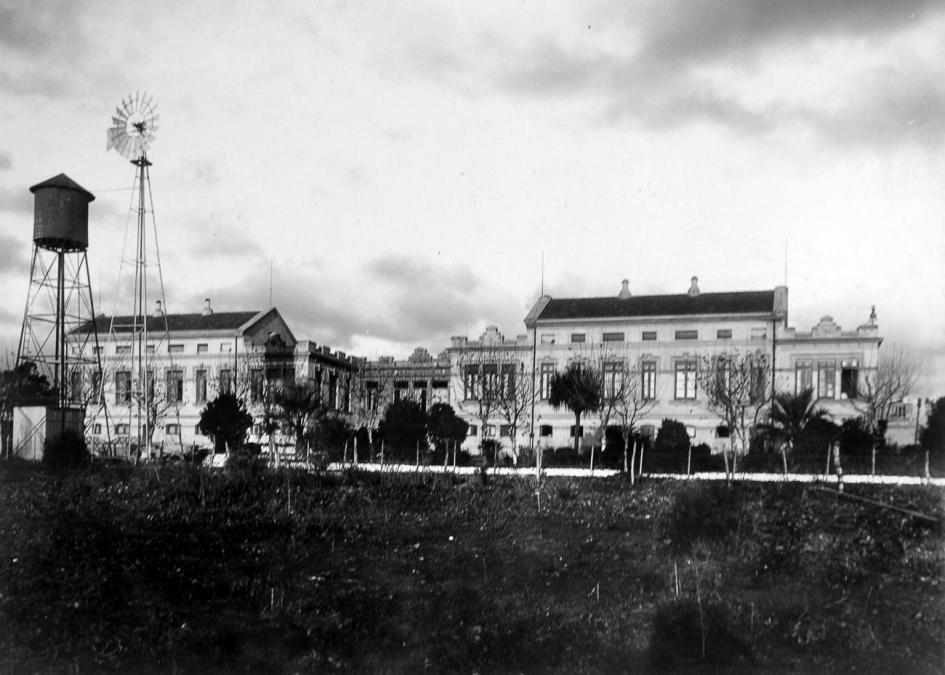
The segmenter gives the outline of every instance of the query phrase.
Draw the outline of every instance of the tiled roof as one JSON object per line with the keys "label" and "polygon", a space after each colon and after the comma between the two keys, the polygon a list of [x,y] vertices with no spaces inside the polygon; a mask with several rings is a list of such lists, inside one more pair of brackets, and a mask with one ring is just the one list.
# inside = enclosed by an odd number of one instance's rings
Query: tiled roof
{"label": "tiled roof", "polygon": [[774,291],[747,291],[743,292],[703,293],[693,296],[687,294],[634,296],[624,299],[613,297],[551,299],[538,316],[538,320],[556,320],[560,319],[706,315],[719,314],[770,313],[774,311]]}
{"label": "tiled roof", "polygon": [[[193,331],[201,332],[234,331],[258,315],[259,311],[244,311],[240,312],[217,312],[207,315],[201,313],[183,314],[169,314],[165,316],[148,315],[147,320],[147,331],[152,332],[163,332],[165,328],[165,317],[167,322],[167,328],[169,332]],[[114,328],[116,332],[131,332],[132,316],[117,316],[115,320]],[[99,335],[107,335],[110,329],[112,318],[104,315],[96,318],[95,323]],[[91,321],[76,331],[87,332],[91,330]]]}

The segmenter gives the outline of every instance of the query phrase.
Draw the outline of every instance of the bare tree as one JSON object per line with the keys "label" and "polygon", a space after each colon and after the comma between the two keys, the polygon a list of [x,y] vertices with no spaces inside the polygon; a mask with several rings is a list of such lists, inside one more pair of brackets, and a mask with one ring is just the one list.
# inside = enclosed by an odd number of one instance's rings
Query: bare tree
{"label": "bare tree", "polygon": [[[636,382],[630,366],[629,355],[625,352],[621,353],[611,350],[601,349],[595,368],[598,377],[599,403],[596,413],[599,423],[596,440],[601,443],[601,456],[607,451],[607,430],[612,421],[620,419],[621,408],[625,408],[627,398],[632,395]],[[596,441],[591,447],[590,468],[594,470]]]}
{"label": "bare tree", "polygon": [[[485,460],[487,444],[487,430],[494,428],[493,421],[503,413],[503,405],[508,403],[509,396],[503,390],[503,378],[524,381],[525,377],[515,377],[515,373],[520,373],[520,362],[516,351],[496,345],[487,345],[468,349],[462,352],[457,360],[458,377],[452,378],[461,388],[459,395],[454,397],[459,408],[477,420],[481,431],[480,444]],[[497,440],[494,461],[498,461],[498,444]],[[519,416],[524,417],[524,412]]]}
{"label": "bare tree", "polygon": [[642,362],[632,363],[628,360],[625,364],[625,368],[623,376],[624,385],[620,396],[614,399],[614,415],[620,426],[623,444],[624,471],[629,469],[632,484],[634,480],[637,442],[634,442],[633,453],[628,465],[628,455],[629,447],[639,419],[654,407],[659,394],[656,388],[655,370],[652,374],[652,380],[648,381],[644,378],[645,373]]}
{"label": "bare tree", "polygon": [[394,398],[394,382],[397,376],[394,364],[381,363],[369,369],[366,360],[359,360],[352,385],[352,396],[351,417],[355,430],[363,427],[367,430],[369,443],[373,448],[374,436],[388,406]]}
{"label": "bare tree", "polygon": [[730,450],[732,457],[729,467],[728,451],[722,449],[727,477],[733,475],[737,469],[737,459],[739,448],[744,455],[749,449],[752,430],[762,422],[770,400],[771,371],[766,356],[760,351],[743,354],[737,352],[703,357],[697,380],[701,388],[707,408],[719,416],[728,429]]}
{"label": "bare tree", "polygon": [[517,442],[519,431],[527,422],[527,415],[535,398],[533,383],[534,379],[530,370],[526,370],[525,363],[521,361],[515,362],[504,361],[500,370],[500,389],[498,399],[498,410],[507,427],[511,443],[511,449],[516,465],[519,458]]}
{"label": "bare tree", "polygon": [[899,345],[891,345],[888,349],[881,351],[876,371],[859,379],[853,386],[856,395],[852,399],[853,406],[862,416],[872,436],[871,447],[872,472],[875,473],[876,452],[878,441],[884,436],[887,422],[893,405],[907,397],[916,386],[920,371],[920,362],[911,351]]}

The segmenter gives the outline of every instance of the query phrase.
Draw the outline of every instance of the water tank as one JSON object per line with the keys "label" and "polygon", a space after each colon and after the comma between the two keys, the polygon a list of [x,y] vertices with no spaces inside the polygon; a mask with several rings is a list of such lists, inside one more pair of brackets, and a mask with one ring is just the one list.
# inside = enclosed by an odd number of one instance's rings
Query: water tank
{"label": "water tank", "polygon": [[44,248],[56,250],[73,251],[85,250],[88,246],[88,205],[95,197],[63,173],[29,188],[35,196],[34,209],[34,231],[33,240],[35,244]]}

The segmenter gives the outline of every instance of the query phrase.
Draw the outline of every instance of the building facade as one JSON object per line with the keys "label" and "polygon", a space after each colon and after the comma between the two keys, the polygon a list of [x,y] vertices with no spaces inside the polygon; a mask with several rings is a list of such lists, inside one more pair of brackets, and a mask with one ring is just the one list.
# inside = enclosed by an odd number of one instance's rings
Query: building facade
{"label": "building facade", "polygon": [[[306,379],[321,387],[323,402],[340,411],[350,405],[351,374],[355,368],[353,358],[307,341],[298,341],[276,307],[260,311],[214,312],[209,301],[201,313],[164,314],[159,307],[136,326],[133,318],[100,316],[94,321],[98,336],[97,348],[89,341],[89,348],[98,349],[102,365],[102,387],[94,372],[86,372],[82,381],[72,383],[72,401],[85,405],[90,446],[121,455],[134,455],[139,447],[143,454],[174,453],[194,447],[212,447],[212,441],[198,430],[201,410],[220,393],[234,393],[243,400],[254,419],[248,441],[267,442],[262,423],[271,385],[291,379]],[[81,330],[91,331],[91,324]]]}
{"label": "building facade", "polygon": [[[634,378],[626,387],[641,402],[634,426],[652,437],[664,418],[675,419],[685,425],[694,444],[705,443],[717,451],[729,440],[718,415],[707,407],[704,392],[700,391],[700,371],[713,356],[754,355],[769,368],[766,388],[794,393],[813,387],[819,402],[837,422],[863,413],[856,406],[860,381],[875,374],[881,341],[874,315],[855,330],[845,331],[827,315],[809,331],[800,331],[788,325],[788,288],[780,286],[772,290],[702,293],[694,276],[686,293],[632,296],[626,280],[616,296],[591,298],[540,298],[524,320],[529,333],[510,341],[496,339],[497,331],[487,333],[476,343],[454,337],[450,352],[453,365],[453,390],[458,411],[471,425],[478,425],[480,438],[471,435],[464,447],[471,452],[481,444],[483,423],[476,413],[475,391],[469,386],[469,378],[477,369],[484,378],[482,364],[469,364],[470,355],[483,350],[483,341],[492,340],[496,368],[515,368],[533,385],[534,408],[515,443],[521,449],[532,442],[546,449],[573,445],[575,431],[584,446],[600,442],[601,422],[593,413],[585,414],[580,429],[575,430],[574,415],[566,409],[555,409],[548,403],[551,379],[574,361],[582,361],[599,370],[612,387],[620,377]],[[487,437],[496,438],[514,456],[506,419],[498,412],[488,424]]]}

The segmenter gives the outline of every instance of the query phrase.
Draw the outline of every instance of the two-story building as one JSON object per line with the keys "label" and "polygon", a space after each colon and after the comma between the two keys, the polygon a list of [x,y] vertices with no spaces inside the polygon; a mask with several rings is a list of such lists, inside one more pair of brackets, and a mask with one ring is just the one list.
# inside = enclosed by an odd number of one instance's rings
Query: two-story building
{"label": "two-story building", "polygon": [[[686,293],[633,296],[626,279],[616,296],[583,298],[540,297],[524,320],[529,334],[507,342],[502,359],[515,358],[518,368],[534,382],[534,410],[517,445],[527,445],[533,432],[536,443],[546,448],[572,445],[575,431],[573,414],[566,409],[556,409],[548,404],[551,379],[572,361],[583,360],[599,370],[633,374],[635,394],[643,402],[635,427],[653,436],[664,418],[676,419],[686,426],[694,443],[704,443],[719,449],[722,430],[718,414],[708,409],[699,385],[700,370],[713,355],[758,354],[770,370],[768,382],[772,390],[797,392],[813,387],[819,402],[838,421],[861,414],[854,405],[861,379],[875,373],[881,343],[874,315],[854,331],[845,331],[826,316],[807,333],[788,326],[788,289],[782,285],[771,290],[702,293],[694,276]],[[477,423],[468,373],[457,365],[453,370],[453,389],[462,416],[473,425]],[[450,351],[454,364],[461,364],[482,347],[455,337]],[[594,414],[587,414],[579,431],[585,445],[598,440],[600,430]],[[489,432],[501,428],[501,415],[497,414]],[[479,439],[471,437],[465,446],[473,452]]]}

